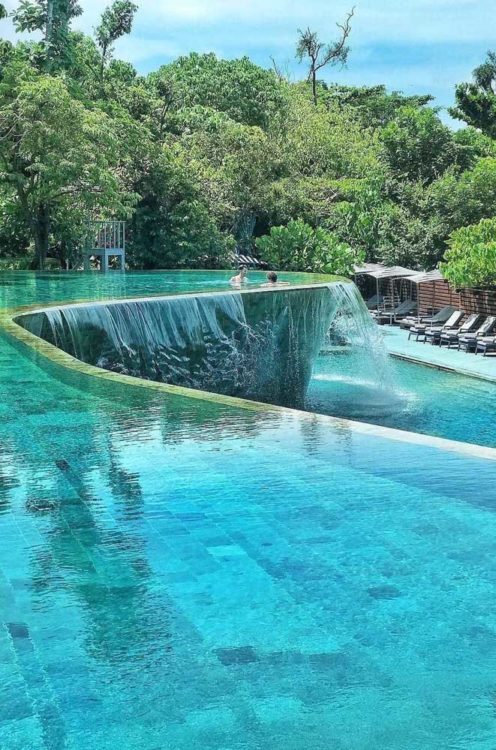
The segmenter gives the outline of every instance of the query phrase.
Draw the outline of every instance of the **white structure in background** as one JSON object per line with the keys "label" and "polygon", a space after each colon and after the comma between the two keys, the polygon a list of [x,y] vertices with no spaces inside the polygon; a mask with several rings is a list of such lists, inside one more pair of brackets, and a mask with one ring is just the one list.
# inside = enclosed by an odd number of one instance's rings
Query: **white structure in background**
{"label": "white structure in background", "polygon": [[91,261],[100,257],[100,271],[105,273],[110,270],[116,270],[125,271],[125,264],[126,222],[118,220],[110,220],[106,221],[94,221],[88,222],[83,254],[84,271],[91,271]]}

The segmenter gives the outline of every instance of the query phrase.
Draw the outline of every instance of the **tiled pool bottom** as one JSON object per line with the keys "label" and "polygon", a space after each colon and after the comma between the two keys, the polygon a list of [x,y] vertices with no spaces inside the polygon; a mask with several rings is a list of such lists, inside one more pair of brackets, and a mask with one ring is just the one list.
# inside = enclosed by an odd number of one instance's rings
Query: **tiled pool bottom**
{"label": "tiled pool bottom", "polygon": [[323,421],[259,414],[186,400],[153,401],[131,390],[124,403],[99,400],[59,383],[0,342],[0,614],[0,749],[5,750],[340,750],[493,750],[496,727],[496,577],[494,565],[496,463],[330,428]]}

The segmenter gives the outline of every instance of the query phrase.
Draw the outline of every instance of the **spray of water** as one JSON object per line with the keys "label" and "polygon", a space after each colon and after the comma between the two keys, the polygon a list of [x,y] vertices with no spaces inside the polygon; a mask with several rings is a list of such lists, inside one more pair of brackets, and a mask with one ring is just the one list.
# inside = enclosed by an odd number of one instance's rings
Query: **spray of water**
{"label": "spray of water", "polygon": [[356,286],[352,284],[342,284],[337,291],[340,297],[337,313],[328,332],[316,365],[306,404],[310,410],[355,418],[371,419],[379,414],[384,415],[401,407],[403,396],[397,385],[392,364],[385,347],[381,329],[371,317]]}

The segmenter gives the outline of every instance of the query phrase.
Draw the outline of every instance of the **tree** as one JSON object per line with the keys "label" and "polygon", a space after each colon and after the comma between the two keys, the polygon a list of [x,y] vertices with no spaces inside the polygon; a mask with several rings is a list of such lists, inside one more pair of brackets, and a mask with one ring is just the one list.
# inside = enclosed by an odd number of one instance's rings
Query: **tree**
{"label": "tree", "polygon": [[156,72],[150,75],[149,79],[153,85],[163,87],[167,93],[169,102],[175,111],[200,106],[219,111],[237,122],[247,125],[258,126],[267,131],[274,116],[283,111],[286,103],[284,88],[274,72],[258,67],[246,57],[233,60],[219,60],[213,53],[201,55],[193,53],[161,68]]}
{"label": "tree", "polygon": [[300,63],[308,57],[309,64],[308,80],[312,85],[312,92],[314,103],[317,104],[317,74],[324,68],[329,65],[333,66],[339,63],[346,64],[349,53],[349,47],[346,43],[351,32],[351,20],[354,15],[354,7],[347,15],[343,24],[336,24],[340,30],[340,38],[331,44],[324,44],[319,38],[317,32],[311,31],[309,27],[305,30],[298,29],[299,35],[296,52],[296,57]]}
{"label": "tree", "polygon": [[1,2],[0,5],[0,20],[6,18],[8,15],[8,13],[5,7]]}
{"label": "tree", "polygon": [[115,0],[112,4],[105,9],[102,15],[100,23],[96,30],[96,39],[101,52],[100,80],[103,86],[105,67],[111,57],[113,50],[112,45],[120,38],[125,35],[130,33],[135,14],[138,8],[131,0]]}
{"label": "tree", "polygon": [[183,111],[180,126],[181,132],[174,144],[174,152],[176,160],[186,165],[212,215],[221,229],[229,233],[233,231],[241,216],[262,211],[267,187],[274,175],[274,158],[271,141],[265,132],[258,127],[241,124],[218,112],[201,107]]}
{"label": "tree", "polygon": [[103,113],[85,108],[82,103],[72,98],[64,81],[57,77],[38,75],[31,69],[22,68],[18,63],[12,65],[4,76],[0,90],[0,157],[1,181],[4,186],[5,210],[16,216],[29,232],[34,241],[36,265],[42,268],[53,236],[76,240],[85,219],[94,212],[107,214],[115,211],[128,212],[132,197],[121,186],[117,171],[121,144],[114,134],[112,124]]}
{"label": "tree", "polygon": [[130,223],[130,240],[128,246],[128,257],[135,266],[142,268],[220,267],[229,263],[229,252],[234,249],[234,239],[221,231],[202,193],[202,187],[195,178],[194,172],[168,148],[161,148],[149,143],[146,149],[141,149],[139,168],[134,186],[141,196]]}
{"label": "tree", "polygon": [[289,103],[284,125],[272,136],[277,143],[278,155],[282,162],[282,168],[287,174],[314,178],[321,177],[332,179],[370,177],[381,172],[383,168],[379,160],[380,150],[378,135],[362,127],[352,111],[341,111],[336,107],[325,107],[320,103],[316,108],[306,92],[300,85],[294,85],[290,92],[291,99]]}
{"label": "tree", "polygon": [[455,92],[456,106],[449,110],[450,114],[455,118],[463,121],[493,138],[496,138],[496,52],[489,50],[485,61],[473,71],[473,82],[459,84],[456,88]]}
{"label": "tree", "polygon": [[478,161],[473,169],[465,171],[459,174],[451,170],[440,179],[433,183],[426,192],[425,197],[429,213],[438,217],[445,225],[445,238],[458,227],[474,224],[485,218],[490,218],[496,214],[496,158],[486,157]]}
{"label": "tree", "polygon": [[359,120],[363,127],[382,128],[394,119],[400,109],[406,106],[417,108],[424,107],[434,99],[430,94],[407,96],[398,91],[388,92],[385,86],[381,85],[370,87],[362,87],[344,86],[335,84],[330,86],[323,94],[322,98],[332,105],[336,105],[341,109],[353,110],[358,116]]}
{"label": "tree", "polygon": [[449,248],[445,256],[445,262],[441,264],[441,269],[445,278],[456,287],[466,287],[491,286],[496,284],[496,218],[482,220],[476,225],[461,228],[453,232],[449,240]]}
{"label": "tree", "polygon": [[383,147],[383,157],[394,178],[401,181],[419,181],[425,185],[429,184],[442,175],[449,167],[457,162],[458,150],[450,129],[441,122],[435,110],[427,108],[420,109],[409,106],[400,108],[395,118],[382,130],[380,137]]}
{"label": "tree", "polygon": [[316,272],[350,276],[353,272],[353,266],[363,259],[363,255],[342,242],[330,232],[322,228],[314,229],[300,220],[290,221],[287,226],[273,227],[268,235],[258,238],[256,242],[257,248],[264,260],[272,266],[281,270]]}
{"label": "tree", "polygon": [[48,68],[66,65],[69,54],[69,34],[71,20],[81,14],[82,10],[77,0],[20,0],[19,5],[13,16],[15,27],[17,31],[40,31],[44,37],[43,47]]}

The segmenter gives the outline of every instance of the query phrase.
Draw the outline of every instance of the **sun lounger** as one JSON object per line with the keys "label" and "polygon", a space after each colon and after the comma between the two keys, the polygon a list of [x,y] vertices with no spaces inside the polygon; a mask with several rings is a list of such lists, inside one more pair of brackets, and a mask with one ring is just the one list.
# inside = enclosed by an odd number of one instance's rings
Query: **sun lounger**
{"label": "sun lounger", "polygon": [[496,351],[496,338],[495,336],[487,338],[482,338],[477,341],[475,352],[477,354],[480,350],[483,354],[485,357],[487,353]]}
{"label": "sun lounger", "polygon": [[[409,316],[401,321],[400,326],[402,328],[408,328],[411,332],[413,328],[423,328],[424,331],[429,326],[442,325],[447,322],[451,315],[456,311],[455,307],[448,305],[443,308],[436,313],[430,316],[424,316],[419,319],[413,316]],[[413,331],[412,336],[417,332]]]}
{"label": "sun lounger", "polygon": [[411,313],[416,308],[417,304],[415,300],[405,300],[390,311],[383,311],[376,314],[375,318],[379,324],[388,323],[392,324],[393,322],[401,319]]}
{"label": "sun lounger", "polygon": [[463,324],[458,329],[442,331],[439,340],[439,346],[447,345],[449,347],[452,345],[457,345],[459,337],[476,330],[475,329],[481,324],[482,315],[474,313],[469,315]]}
{"label": "sun lounger", "polygon": [[431,344],[438,344],[442,333],[448,331],[457,329],[466,314],[462,311],[456,310],[450,317],[446,323],[442,326],[437,326],[427,327],[423,334],[424,343],[429,340]]}
{"label": "sun lounger", "polygon": [[477,352],[477,344],[480,339],[487,337],[493,332],[496,327],[496,316],[489,316],[479,328],[478,330],[472,333],[468,333],[458,336],[458,350],[462,349],[468,352],[473,351]]}
{"label": "sun lounger", "polygon": [[384,301],[384,297],[381,295],[377,295],[377,294],[365,301],[365,303],[368,309],[372,310],[377,308],[381,305],[382,305]]}

